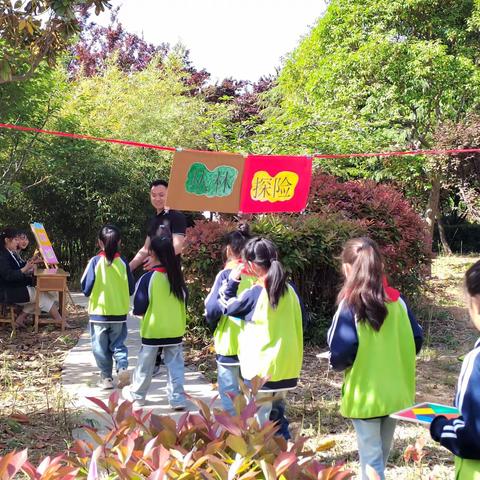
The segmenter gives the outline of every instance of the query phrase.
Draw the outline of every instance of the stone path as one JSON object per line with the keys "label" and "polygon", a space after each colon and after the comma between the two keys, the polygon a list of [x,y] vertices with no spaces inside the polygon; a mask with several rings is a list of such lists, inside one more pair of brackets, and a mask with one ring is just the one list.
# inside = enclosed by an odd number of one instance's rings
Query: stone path
{"label": "stone path", "polygon": [[[81,336],[77,344],[69,353],[64,361],[62,379],[62,383],[65,390],[69,395],[74,406],[80,413],[85,423],[101,428],[106,426],[100,409],[93,404],[87,397],[96,397],[106,401],[113,390],[102,390],[95,386],[100,377],[91,350],[90,337],[87,329]],[[144,409],[153,410],[155,414],[167,415],[176,419],[184,412],[174,412],[169,406],[165,391],[166,381],[166,370],[163,365],[161,374],[153,379]],[[217,392],[199,371],[185,369],[185,392],[191,396],[209,403],[217,396]],[[139,328],[139,319],[129,315],[127,320],[128,332],[127,344],[129,351],[129,371],[133,372],[135,366],[140,345]],[[76,305],[86,307],[88,299],[78,293],[71,293]],[[196,410],[195,404],[188,402],[188,410]],[[221,407],[218,399],[213,403],[217,407]],[[79,430],[76,434],[79,438],[84,436]]]}

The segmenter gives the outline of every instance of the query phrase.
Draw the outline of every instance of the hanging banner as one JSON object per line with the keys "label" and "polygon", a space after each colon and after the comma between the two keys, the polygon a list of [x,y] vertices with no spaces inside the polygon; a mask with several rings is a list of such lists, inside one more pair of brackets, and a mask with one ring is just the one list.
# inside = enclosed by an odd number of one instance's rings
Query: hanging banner
{"label": "hanging banner", "polygon": [[165,208],[192,211],[209,211],[231,213],[239,213],[240,197],[244,167],[244,156],[237,154],[183,150],[175,152],[170,174],[169,185]]}
{"label": "hanging banner", "polygon": [[310,187],[312,170],[312,158],[304,156],[271,156],[249,155],[246,159],[245,163],[239,211],[244,213],[293,212],[298,212],[304,210],[307,202]]}

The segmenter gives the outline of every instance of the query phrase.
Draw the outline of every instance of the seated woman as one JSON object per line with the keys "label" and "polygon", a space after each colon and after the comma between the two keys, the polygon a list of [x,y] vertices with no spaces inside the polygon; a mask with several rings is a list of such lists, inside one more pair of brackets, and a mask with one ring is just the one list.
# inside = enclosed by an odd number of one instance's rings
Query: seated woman
{"label": "seated woman", "polygon": [[[23,310],[16,320],[16,326],[21,327],[26,326],[27,316],[34,313],[35,309],[35,300],[36,292],[33,286],[33,279],[32,274],[34,266],[34,262],[32,259],[22,263],[16,255],[18,244],[18,231],[12,228],[7,228],[0,232],[0,302],[5,303],[23,306]],[[41,292],[39,298],[39,303],[41,311],[48,312],[54,320],[63,321],[55,304],[55,298],[50,294],[45,292]]]}
{"label": "seated woman", "polygon": [[[25,259],[25,253],[30,243],[30,238],[29,240],[28,232],[24,230],[17,230],[17,248],[15,252],[16,255],[22,268],[27,262]],[[43,262],[42,257],[38,254],[37,250],[34,255],[31,259],[34,264],[42,264]]]}

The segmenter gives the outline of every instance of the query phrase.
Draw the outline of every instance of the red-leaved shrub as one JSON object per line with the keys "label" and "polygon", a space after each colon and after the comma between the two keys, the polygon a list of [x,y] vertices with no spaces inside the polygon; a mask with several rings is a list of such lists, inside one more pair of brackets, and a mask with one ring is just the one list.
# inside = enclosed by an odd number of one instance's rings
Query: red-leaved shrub
{"label": "red-leaved shrub", "polygon": [[[326,330],[330,324],[340,280],[338,258],[345,241],[356,236],[368,235],[378,242],[384,254],[388,275],[392,284],[409,298],[417,292],[426,266],[430,260],[429,244],[424,223],[398,191],[387,185],[380,185],[370,181],[352,181],[341,183],[333,176],[317,173],[313,178],[307,210],[303,214],[263,215],[252,216],[250,223],[253,234],[269,237],[278,246],[282,262],[298,289],[310,313],[311,323],[306,333],[308,338],[316,342],[322,342]],[[226,234],[236,228],[236,223],[229,221],[212,222],[200,221],[188,231],[183,256],[186,276],[190,294],[190,323],[203,324],[203,302],[223,262],[222,239]]]}
{"label": "red-leaved shrub", "polygon": [[425,222],[414,210],[402,194],[389,185],[380,184],[369,180],[361,180],[341,182],[331,175],[321,174],[313,175],[307,213],[336,212],[347,218],[359,221],[366,229],[366,234],[378,242],[384,255],[388,273],[396,284],[408,293],[413,293],[418,286],[424,269],[431,259],[430,243]]}

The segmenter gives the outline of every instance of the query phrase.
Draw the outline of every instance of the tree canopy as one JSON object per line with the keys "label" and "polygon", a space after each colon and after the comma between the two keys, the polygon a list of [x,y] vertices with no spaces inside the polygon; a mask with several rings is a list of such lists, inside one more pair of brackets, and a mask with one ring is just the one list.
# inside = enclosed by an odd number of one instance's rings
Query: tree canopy
{"label": "tree canopy", "polygon": [[79,22],[75,15],[80,11],[86,12],[93,6],[97,15],[109,5],[109,0],[34,0],[22,1],[0,0],[0,83],[29,79],[43,60],[50,66],[55,65],[58,55],[66,50],[72,37],[80,31]]}
{"label": "tree canopy", "polygon": [[[436,131],[445,121],[458,122],[477,109],[480,90],[479,43],[479,17],[480,3],[470,0],[332,0],[324,16],[291,54],[279,76],[277,85],[270,94],[270,113],[264,129],[265,137],[259,139],[259,147],[279,152],[304,150],[309,152],[344,153],[398,149],[432,148]],[[342,176],[369,176],[378,180],[387,179],[402,182],[413,194],[437,192],[442,182],[437,173],[439,159],[399,157],[389,160],[371,159],[321,162],[323,167]],[[431,198],[429,204],[431,215],[436,216],[435,199]]]}

